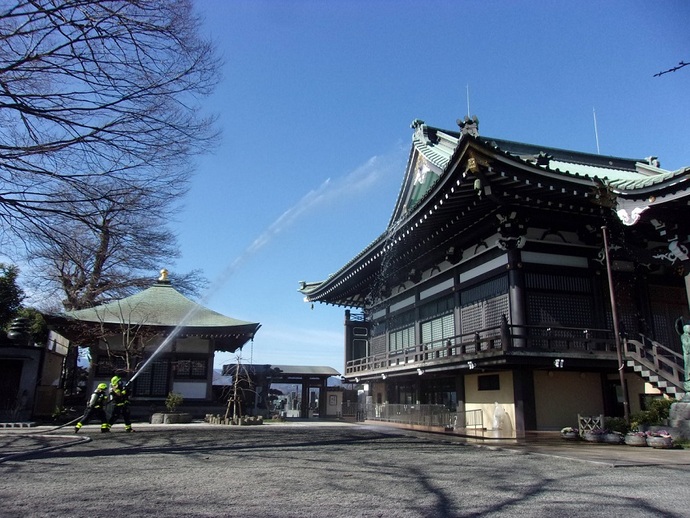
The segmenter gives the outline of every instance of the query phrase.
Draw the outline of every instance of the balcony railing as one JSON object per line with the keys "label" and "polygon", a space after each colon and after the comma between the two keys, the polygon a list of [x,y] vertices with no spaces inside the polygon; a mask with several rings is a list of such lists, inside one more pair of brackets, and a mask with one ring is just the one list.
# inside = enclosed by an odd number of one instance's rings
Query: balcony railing
{"label": "balcony railing", "polygon": [[512,351],[534,352],[615,353],[615,342],[613,332],[609,330],[573,327],[505,325],[487,328],[475,332],[462,334],[434,342],[423,343],[410,347],[355,359],[346,362],[346,374],[353,374],[410,367],[450,362],[459,362]]}

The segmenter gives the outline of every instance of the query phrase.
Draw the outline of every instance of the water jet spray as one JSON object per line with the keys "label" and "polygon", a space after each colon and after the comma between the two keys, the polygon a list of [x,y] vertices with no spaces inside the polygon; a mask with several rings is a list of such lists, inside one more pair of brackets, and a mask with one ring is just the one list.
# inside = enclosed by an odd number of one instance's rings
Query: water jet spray
{"label": "water jet spray", "polygon": [[[205,304],[215,292],[227,282],[244,261],[259,251],[281,232],[293,224],[302,216],[310,210],[320,205],[325,205],[347,193],[351,193],[366,186],[373,186],[384,171],[384,167],[388,167],[393,161],[385,157],[374,156],[363,165],[350,172],[338,182],[334,182],[328,177],[317,189],[310,191],[295,204],[284,212],[271,224],[234,260],[225,268],[216,281],[212,284],[213,288],[202,298],[201,303]],[[169,347],[191,319],[201,307],[197,306],[187,313],[172,331],[165,338],[141,366],[137,368],[128,383],[133,382],[141,373],[145,371],[154,360],[158,356]]]}

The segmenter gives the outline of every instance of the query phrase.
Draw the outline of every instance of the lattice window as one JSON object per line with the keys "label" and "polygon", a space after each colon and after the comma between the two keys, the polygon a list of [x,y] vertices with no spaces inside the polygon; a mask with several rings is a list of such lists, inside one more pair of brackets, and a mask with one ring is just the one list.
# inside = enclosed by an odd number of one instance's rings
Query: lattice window
{"label": "lattice window", "polygon": [[[619,322],[619,332],[635,338],[640,331],[639,326],[639,312],[636,299],[635,280],[629,276],[619,276],[616,281],[614,277],[615,292]],[[613,329],[613,321],[610,309],[610,296],[607,295],[606,301],[607,305],[607,323],[609,329]],[[608,294],[608,286],[605,284],[606,293]]]}
{"label": "lattice window", "polygon": [[578,276],[570,276],[547,274],[529,272],[525,274],[525,288],[543,291],[564,291],[576,293],[591,293],[592,290],[590,278]]}
{"label": "lattice window", "polygon": [[435,357],[442,357],[447,356],[448,352],[445,348],[445,341],[455,336],[455,322],[454,315],[451,313],[441,317],[422,323],[421,327],[422,333],[422,341],[428,349],[444,348],[440,351],[435,351],[432,356],[427,356],[428,358]]}
{"label": "lattice window", "polygon": [[507,294],[482,301],[466,306],[461,309],[461,325],[463,334],[482,331],[482,329],[499,326],[503,315],[509,317],[509,299]]}
{"label": "lattice window", "polygon": [[371,350],[371,355],[382,355],[386,353],[386,336],[387,335],[384,334],[373,337],[370,342]]}
{"label": "lattice window", "polygon": [[401,351],[415,345],[415,337],[414,326],[412,326],[389,333],[389,351]]}
{"label": "lattice window", "polygon": [[207,375],[207,361],[204,359],[179,359],[175,361],[175,379],[206,379]]}
{"label": "lattice window", "polygon": [[169,360],[160,360],[151,363],[149,367],[138,376],[135,383],[135,396],[150,397],[163,397],[167,396],[168,390]]}
{"label": "lattice window", "polygon": [[651,311],[653,318],[653,329],[652,338],[675,351],[682,353],[682,347],[679,338],[675,329],[675,322],[679,317],[683,316],[687,318],[688,314],[687,305],[687,297],[683,288],[679,288],[667,286],[649,286]]}
{"label": "lattice window", "polygon": [[484,302],[476,302],[476,303],[466,306],[461,309],[461,326],[463,334],[475,332],[480,330],[483,328],[484,316],[483,312]]}
{"label": "lattice window", "polygon": [[532,292],[527,294],[528,322],[531,325],[569,327],[592,327],[595,322],[594,318],[592,298],[584,295],[549,293],[549,294]]}

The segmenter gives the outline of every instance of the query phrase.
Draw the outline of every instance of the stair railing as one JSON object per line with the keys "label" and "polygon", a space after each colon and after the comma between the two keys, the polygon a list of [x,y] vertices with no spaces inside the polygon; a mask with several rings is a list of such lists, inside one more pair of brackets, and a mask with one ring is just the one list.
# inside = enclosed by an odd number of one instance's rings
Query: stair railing
{"label": "stair railing", "polygon": [[644,335],[640,334],[641,340],[625,339],[624,348],[626,359],[632,360],[662,378],[682,391],[685,373],[683,356],[660,343],[654,341]]}

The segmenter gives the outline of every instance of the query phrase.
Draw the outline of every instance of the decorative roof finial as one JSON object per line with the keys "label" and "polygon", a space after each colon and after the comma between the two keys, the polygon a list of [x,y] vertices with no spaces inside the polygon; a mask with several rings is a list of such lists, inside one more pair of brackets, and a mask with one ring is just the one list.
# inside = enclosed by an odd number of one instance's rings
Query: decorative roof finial
{"label": "decorative roof finial", "polygon": [[161,269],[160,272],[159,282],[169,282],[168,277],[168,270],[166,269]]}
{"label": "decorative roof finial", "polygon": [[478,134],[478,126],[479,122],[477,117],[475,114],[470,120],[470,116],[465,116],[463,120],[457,119],[457,123],[461,130],[461,135],[468,134],[477,138]]}

